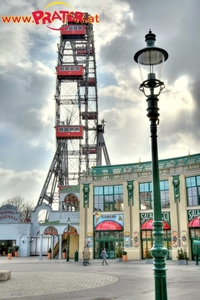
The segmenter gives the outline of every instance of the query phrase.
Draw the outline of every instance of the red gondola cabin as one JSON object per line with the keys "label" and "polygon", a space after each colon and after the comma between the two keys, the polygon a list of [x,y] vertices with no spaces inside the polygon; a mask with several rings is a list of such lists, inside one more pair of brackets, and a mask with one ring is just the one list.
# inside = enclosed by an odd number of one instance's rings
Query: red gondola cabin
{"label": "red gondola cabin", "polygon": [[56,69],[57,69],[57,75],[59,79],[82,79],[83,77],[83,71],[84,73],[83,66],[81,65],[58,65]]}
{"label": "red gondola cabin", "polygon": [[88,145],[88,149],[87,147],[82,147],[82,151],[84,155],[85,154],[88,152],[90,154],[96,154],[97,152],[97,146],[95,145]]}
{"label": "red gondola cabin", "polygon": [[66,39],[77,39],[85,39],[86,32],[86,28],[85,25],[75,24],[71,24],[69,25],[64,25],[60,28],[61,36]]}
{"label": "red gondola cabin", "polygon": [[85,113],[87,112],[82,112],[81,116],[82,114],[82,118],[84,121],[87,117],[88,120],[93,120],[97,119],[97,112],[89,112]]}
{"label": "red gondola cabin", "polygon": [[[89,78],[88,79],[88,86],[95,86],[96,81],[95,78],[91,78],[93,77]],[[80,86],[86,86],[87,85],[85,80],[81,80],[83,81],[80,81]]]}
{"label": "red gondola cabin", "polygon": [[64,125],[60,126],[56,126],[56,137],[58,138],[73,139],[82,139],[83,137],[83,126],[76,125],[78,126],[73,125],[67,126],[69,125]]}
{"label": "red gondola cabin", "polygon": [[[76,51],[77,53],[77,55],[86,55],[87,53],[86,48],[84,47],[77,47]],[[90,48],[89,51],[89,55],[92,55],[94,53],[93,48]]]}

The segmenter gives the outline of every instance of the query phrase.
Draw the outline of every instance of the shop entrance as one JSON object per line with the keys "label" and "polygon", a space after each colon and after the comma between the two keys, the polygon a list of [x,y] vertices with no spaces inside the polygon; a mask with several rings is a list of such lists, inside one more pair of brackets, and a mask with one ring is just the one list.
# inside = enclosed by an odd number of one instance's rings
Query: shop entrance
{"label": "shop entrance", "polygon": [[99,248],[98,246],[99,250],[100,250],[99,255],[100,256],[103,249],[105,248],[107,252],[108,256],[107,258],[114,258],[115,254],[115,249],[114,242],[112,241],[99,241],[101,242],[97,242],[99,243]]}
{"label": "shop entrance", "polygon": [[123,232],[116,231],[118,232],[95,232],[94,251],[94,258],[99,259],[101,258],[101,253],[104,248],[106,249],[108,256],[107,258],[110,259],[114,259],[115,257],[115,251],[117,247],[121,247],[122,248],[124,247]]}
{"label": "shop entrance", "polygon": [[8,247],[12,246],[10,247],[13,247],[15,244],[16,246],[16,241],[14,240],[0,240],[0,255],[3,255],[3,253],[7,254],[8,252]]}
{"label": "shop entrance", "polygon": [[[142,230],[142,259],[145,259],[147,254],[147,252],[149,252],[153,245],[153,230]],[[165,247],[168,249],[168,254],[166,258],[167,259],[172,259],[171,252],[172,247],[171,236],[171,231],[169,230],[163,230],[164,236],[163,242]]]}
{"label": "shop entrance", "polygon": [[[200,229],[198,228],[193,228],[191,229],[190,229],[191,245],[192,260],[195,260],[196,258],[195,252],[194,241],[200,241]],[[200,255],[199,258],[200,260]]]}

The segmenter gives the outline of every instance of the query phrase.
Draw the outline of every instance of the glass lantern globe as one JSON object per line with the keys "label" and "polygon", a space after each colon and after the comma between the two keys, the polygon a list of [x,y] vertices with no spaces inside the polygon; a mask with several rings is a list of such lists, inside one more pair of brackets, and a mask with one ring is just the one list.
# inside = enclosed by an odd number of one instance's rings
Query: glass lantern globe
{"label": "glass lantern globe", "polygon": [[142,83],[143,82],[147,80],[161,80],[162,70],[163,64],[168,58],[168,53],[163,49],[159,48],[155,46],[156,35],[151,32],[151,29],[148,34],[145,36],[145,40],[148,46],[140,50],[134,55],[134,59],[139,65]]}

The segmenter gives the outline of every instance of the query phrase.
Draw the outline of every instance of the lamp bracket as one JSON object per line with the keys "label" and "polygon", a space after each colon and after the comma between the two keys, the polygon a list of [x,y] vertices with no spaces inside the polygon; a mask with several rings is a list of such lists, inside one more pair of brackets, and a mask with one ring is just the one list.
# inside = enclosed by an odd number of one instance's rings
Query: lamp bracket
{"label": "lamp bracket", "polygon": [[[139,90],[143,92],[146,97],[148,97],[147,92],[146,94],[145,89],[150,89],[150,95],[152,96],[156,96],[156,97],[160,95],[161,91],[165,88],[164,82],[161,81],[157,79],[149,79],[145,80],[142,84],[140,84]],[[159,89],[157,93],[154,93],[154,89],[156,88],[160,88]]]}

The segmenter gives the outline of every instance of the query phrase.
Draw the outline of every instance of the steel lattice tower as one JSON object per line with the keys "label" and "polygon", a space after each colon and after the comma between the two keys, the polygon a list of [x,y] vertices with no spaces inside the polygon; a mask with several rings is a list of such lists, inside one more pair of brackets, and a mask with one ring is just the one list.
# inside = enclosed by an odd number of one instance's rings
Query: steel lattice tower
{"label": "steel lattice tower", "polygon": [[61,27],[60,43],[58,45],[58,60],[56,82],[56,92],[54,97],[56,106],[55,111],[56,147],[56,152],[52,162],[38,201],[38,205],[45,201],[51,205],[56,199],[57,191],[56,187],[75,185],[79,183],[81,175],[84,170],[89,170],[93,165],[102,165],[102,149],[104,153],[106,164],[110,164],[110,161],[103,135],[104,131],[104,120],[98,125],[98,104],[97,85],[96,68],[93,23],[85,23],[78,24],[73,22],[69,22]]}

